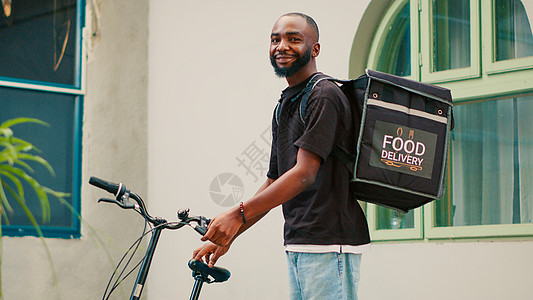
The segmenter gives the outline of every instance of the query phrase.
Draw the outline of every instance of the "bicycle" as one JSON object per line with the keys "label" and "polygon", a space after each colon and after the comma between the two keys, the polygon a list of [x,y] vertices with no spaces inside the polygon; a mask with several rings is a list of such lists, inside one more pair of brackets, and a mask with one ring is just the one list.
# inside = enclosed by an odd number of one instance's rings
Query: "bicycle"
{"label": "bicycle", "polygon": [[[124,184],[120,183],[116,184],[96,177],[90,177],[89,184],[102,189],[114,195],[116,199],[100,198],[98,202],[104,202],[113,203],[124,209],[132,209],[140,214],[145,220],[145,227],[141,236],[130,248],[124,255],[116,267],[110,279],[105,291],[102,299],[108,299],[113,291],[118,287],[124,279],[128,276],[140,265],[142,265],[137,274],[137,278],[133,286],[130,300],[136,300],[140,299],[161,232],[165,229],[174,230],[179,229],[186,225],[191,227],[197,232],[203,236],[206,232],[210,220],[202,216],[189,216],[189,209],[182,209],[177,212],[179,221],[175,222],[169,222],[163,218],[153,217],[149,214],[141,197],[135,193],[128,190]],[[195,280],[189,300],[197,300],[204,283],[212,283],[228,281],[230,273],[227,269],[219,267],[211,267],[199,260],[192,259],[187,263],[192,272],[192,276]],[[133,256],[137,250],[143,238],[150,233],[152,233],[147,250],[142,261],[137,264],[134,268],[125,275],[124,273]],[[109,291],[109,287],[119,267],[128,254],[135,247],[129,259],[116,279],[112,287]],[[149,231],[146,231],[147,224],[154,227]]]}

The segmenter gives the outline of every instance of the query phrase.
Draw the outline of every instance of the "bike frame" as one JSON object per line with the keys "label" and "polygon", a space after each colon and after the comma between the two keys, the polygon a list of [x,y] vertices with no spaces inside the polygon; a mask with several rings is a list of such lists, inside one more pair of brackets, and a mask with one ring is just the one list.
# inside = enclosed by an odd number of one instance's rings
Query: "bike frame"
{"label": "bike frame", "polygon": [[154,255],[157,244],[162,231],[165,228],[160,226],[161,227],[155,227],[150,240],[145,257],[143,261],[140,269],[131,295],[129,300],[136,300],[140,299],[141,294],[145,284],[146,280],[150,267],[152,259]]}
{"label": "bike frame", "polygon": [[[136,300],[140,299],[148,274],[155,251],[158,242],[162,231],[167,228],[165,226],[166,222],[155,226],[146,253],[145,257],[143,261],[133,288],[130,300]],[[209,278],[204,274],[200,273],[202,272],[193,271],[193,276],[195,280],[194,286],[190,296],[190,300],[198,300],[204,282],[209,282]]]}

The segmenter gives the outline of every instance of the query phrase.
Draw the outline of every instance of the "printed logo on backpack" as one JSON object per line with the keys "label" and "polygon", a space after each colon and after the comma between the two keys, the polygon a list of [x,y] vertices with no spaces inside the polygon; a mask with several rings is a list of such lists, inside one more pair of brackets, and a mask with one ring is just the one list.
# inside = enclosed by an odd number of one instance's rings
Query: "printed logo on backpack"
{"label": "printed logo on backpack", "polygon": [[432,175],[435,152],[435,148],[437,140],[437,135],[429,132],[382,121],[376,121],[369,164],[372,166],[430,179]]}

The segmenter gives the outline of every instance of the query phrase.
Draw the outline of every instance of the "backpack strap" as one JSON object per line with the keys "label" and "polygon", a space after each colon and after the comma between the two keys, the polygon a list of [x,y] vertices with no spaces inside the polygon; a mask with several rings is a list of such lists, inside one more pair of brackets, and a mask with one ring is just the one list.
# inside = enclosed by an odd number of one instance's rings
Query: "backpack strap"
{"label": "backpack strap", "polygon": [[[329,80],[341,85],[351,82],[353,82],[354,88],[366,88],[368,80],[365,78],[360,77],[361,79],[354,80],[343,80],[332,77],[322,74],[316,74],[310,81],[305,88],[296,98],[302,94],[302,98],[300,104],[300,117],[301,121],[305,124],[305,116],[308,98],[310,93],[315,86],[321,81],[325,79]],[[317,75],[322,75],[325,76],[317,79]],[[362,79],[366,80],[360,80]]]}
{"label": "backpack strap", "polygon": [[276,125],[279,125],[279,120],[281,112],[281,102],[278,102],[275,108],[275,111],[274,112]]}
{"label": "backpack strap", "polygon": [[343,162],[346,167],[347,167],[349,171],[352,176],[354,175],[355,167],[356,156],[355,155],[350,153],[339,146],[335,144],[332,150],[331,155],[336,158]]}
{"label": "backpack strap", "polygon": [[[323,74],[319,73],[315,73],[317,74],[314,74],[306,85],[304,89],[303,89],[295,96],[288,101],[293,102],[302,97],[306,100],[305,101],[306,103],[308,96],[309,98],[309,94],[314,87],[322,78],[320,79],[318,77]],[[279,124],[280,117],[281,113],[281,102],[278,102],[275,109],[275,118],[276,124],[280,125]],[[300,118],[303,122],[304,119],[301,117],[305,115],[304,113],[302,116],[302,105],[300,105]],[[305,113],[305,103],[303,112]],[[327,77],[322,77],[325,78],[330,78],[326,76]]]}
{"label": "backpack strap", "polygon": [[[299,111],[300,119],[305,126],[305,119],[307,103],[310,93],[317,84],[321,81],[325,79],[331,80],[335,80],[334,78],[327,76],[323,74],[317,73],[311,79],[306,86],[298,95],[295,99],[300,96],[302,97],[300,103]],[[324,77],[320,77],[321,74]]]}
{"label": "backpack strap", "polygon": [[[313,77],[308,84],[305,89],[300,103],[300,118],[303,124],[305,124],[305,117],[307,102],[309,95],[312,90],[320,81],[325,80],[329,80],[338,83],[343,84],[349,81],[342,80],[327,76],[323,76],[325,77],[317,78]],[[334,145],[334,146],[330,155],[336,158],[343,162],[348,169],[351,175],[353,176],[355,165],[356,156],[350,153],[338,145]],[[366,86],[366,82],[355,81],[355,83],[362,88]]]}

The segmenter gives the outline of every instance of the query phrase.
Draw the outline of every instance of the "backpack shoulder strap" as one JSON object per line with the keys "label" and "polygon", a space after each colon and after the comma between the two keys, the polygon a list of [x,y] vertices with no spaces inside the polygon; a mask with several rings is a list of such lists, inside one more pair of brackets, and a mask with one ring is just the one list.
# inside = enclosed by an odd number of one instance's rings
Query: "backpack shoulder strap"
{"label": "backpack shoulder strap", "polygon": [[[325,80],[329,80],[342,85],[350,81],[342,80],[327,76],[323,76],[314,80],[312,78],[305,90],[300,103],[300,118],[303,124],[305,124],[305,114],[307,102],[309,95],[312,90],[320,81]],[[355,155],[348,152],[338,145],[335,145],[332,150],[331,155],[336,158],[343,162],[353,176],[355,164]],[[360,83],[361,87],[366,86],[366,82],[365,82],[361,84]]]}
{"label": "backpack shoulder strap", "polygon": [[353,177],[354,174],[355,168],[355,163],[356,157],[355,155],[350,153],[339,146],[335,145],[332,150],[331,155],[336,158],[343,162],[350,172],[350,173]]}
{"label": "backpack shoulder strap", "polygon": [[307,101],[311,92],[316,85],[321,81],[326,79],[327,80],[337,81],[333,78],[323,74],[318,73],[313,76],[304,89],[297,97],[301,95],[300,107],[299,111],[300,119],[304,125],[305,123],[305,117],[306,113]]}
{"label": "backpack shoulder strap", "polygon": [[275,108],[274,113],[274,114],[276,125],[279,125],[279,120],[281,112],[281,102],[278,102]]}
{"label": "backpack shoulder strap", "polygon": [[[316,84],[319,81],[325,78],[330,78],[326,76],[320,73],[315,73],[311,78],[304,88],[295,96],[289,100],[289,101],[293,102],[302,97],[307,101],[309,94]],[[281,102],[277,102],[279,103],[277,104],[274,112],[276,124],[280,125],[279,124],[280,117],[281,113]],[[303,123],[303,120],[301,112],[301,107],[300,109],[300,118]],[[325,76],[325,77],[320,78],[320,76]],[[304,106],[304,112],[305,110],[305,104]]]}

